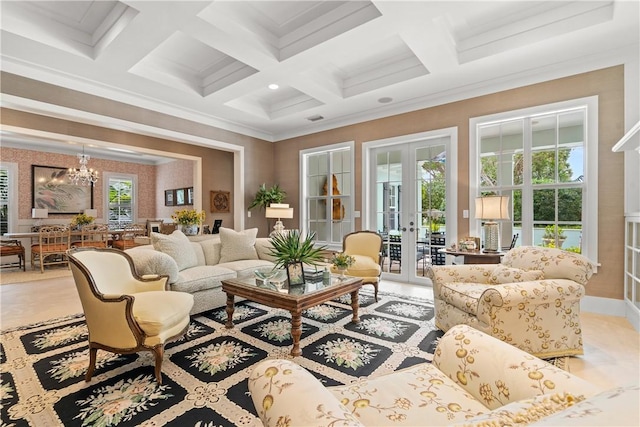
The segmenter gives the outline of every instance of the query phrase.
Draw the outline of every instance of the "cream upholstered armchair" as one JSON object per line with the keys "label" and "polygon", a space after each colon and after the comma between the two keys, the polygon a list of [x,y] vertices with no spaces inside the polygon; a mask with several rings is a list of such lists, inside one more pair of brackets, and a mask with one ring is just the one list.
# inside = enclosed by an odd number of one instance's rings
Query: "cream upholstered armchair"
{"label": "cream upholstered armchair", "polygon": [[[355,258],[355,263],[349,267],[345,274],[362,278],[364,284],[370,284],[374,286],[375,300],[378,301],[378,289],[379,279],[382,270],[381,266],[382,258],[382,237],[376,232],[364,230],[351,233],[346,235],[343,240],[343,252]],[[332,272],[336,273],[339,271],[334,267],[332,267]]]}
{"label": "cream upholstered armchair", "polygon": [[436,325],[445,332],[457,324],[466,324],[511,344],[538,357],[545,358],[583,354],[583,348],[580,319],[580,300],[585,294],[585,286],[593,273],[594,265],[586,258],[578,254],[557,249],[532,246],[521,246],[510,250],[499,265],[478,264],[472,265],[432,266],[428,275],[433,281],[436,316]]}
{"label": "cream upholstered armchair", "polygon": [[155,357],[155,375],[157,382],[161,384],[161,367],[164,354],[164,343],[183,335],[187,330],[190,320],[189,313],[194,303],[192,294],[165,290],[168,276],[139,277],[136,273],[130,256],[124,252],[116,249],[78,248],[67,251],[70,265],[83,308],[89,333],[90,360],[85,380],[90,381],[96,362],[97,350],[100,349],[116,353],[134,353],[140,351],[151,351]]}

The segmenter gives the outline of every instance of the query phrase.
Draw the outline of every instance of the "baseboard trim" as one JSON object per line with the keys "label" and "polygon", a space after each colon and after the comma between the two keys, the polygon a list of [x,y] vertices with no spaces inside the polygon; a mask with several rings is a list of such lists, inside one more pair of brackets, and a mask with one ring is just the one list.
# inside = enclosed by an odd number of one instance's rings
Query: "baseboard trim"
{"label": "baseboard trim", "polygon": [[581,299],[580,307],[582,312],[588,312],[626,318],[636,330],[640,332],[640,310],[631,303],[621,300],[609,298],[586,296]]}

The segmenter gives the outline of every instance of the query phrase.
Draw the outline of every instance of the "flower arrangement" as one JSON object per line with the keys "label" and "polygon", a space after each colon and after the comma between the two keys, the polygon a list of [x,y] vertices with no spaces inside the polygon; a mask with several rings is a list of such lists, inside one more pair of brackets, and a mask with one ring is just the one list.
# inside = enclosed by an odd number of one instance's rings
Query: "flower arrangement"
{"label": "flower arrangement", "polygon": [[194,225],[199,224],[205,220],[205,210],[200,211],[185,209],[181,210],[175,211],[171,218],[177,223],[183,225]]}
{"label": "flower arrangement", "polygon": [[332,265],[339,269],[345,269],[349,267],[355,263],[355,259],[353,256],[343,253],[345,252],[341,252],[333,255],[331,262],[332,262]]}
{"label": "flower arrangement", "polygon": [[80,226],[90,224],[95,220],[95,218],[91,216],[87,215],[83,213],[80,213],[73,217],[71,221],[71,226]]}

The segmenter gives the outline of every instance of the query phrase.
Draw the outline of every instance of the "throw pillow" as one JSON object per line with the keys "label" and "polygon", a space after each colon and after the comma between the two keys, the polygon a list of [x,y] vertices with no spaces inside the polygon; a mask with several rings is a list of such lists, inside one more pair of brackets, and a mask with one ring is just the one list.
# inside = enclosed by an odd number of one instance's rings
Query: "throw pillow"
{"label": "throw pillow", "polygon": [[221,249],[220,256],[220,263],[230,262],[240,260],[254,260],[259,259],[255,247],[255,243],[258,230],[257,228],[249,229],[238,232],[232,229],[220,227],[220,234]]}
{"label": "throw pillow", "polygon": [[493,271],[489,279],[489,284],[501,284],[540,280],[544,278],[544,273],[540,270],[525,270],[502,266],[498,266]]}
{"label": "throw pillow", "polygon": [[179,271],[198,265],[197,255],[193,249],[191,242],[181,231],[177,230],[169,235],[152,232],[151,235],[151,241],[155,249],[172,257],[176,262]]}

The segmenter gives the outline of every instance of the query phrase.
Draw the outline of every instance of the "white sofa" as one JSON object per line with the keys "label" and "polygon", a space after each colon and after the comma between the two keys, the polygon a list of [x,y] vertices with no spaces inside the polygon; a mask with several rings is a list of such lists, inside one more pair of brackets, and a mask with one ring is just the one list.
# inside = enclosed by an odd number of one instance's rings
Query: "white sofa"
{"label": "white sofa", "polygon": [[472,426],[520,426],[529,424],[555,426],[616,425],[639,425],[640,417],[637,405],[640,395],[636,384],[602,392],[591,384],[519,349],[466,325],[458,325],[450,329],[439,341],[432,363],[425,363],[377,377],[363,378],[342,386],[326,387],[308,371],[291,360],[271,359],[258,363],[250,375],[248,385],[254,405],[265,427],[278,426],[431,426],[457,425]]}
{"label": "white sofa", "polygon": [[219,235],[205,235],[189,237],[177,230],[170,235],[151,233],[151,244],[125,250],[132,258],[139,275],[168,275],[170,290],[186,292],[194,295],[195,302],[190,314],[197,314],[223,305],[227,297],[221,291],[221,281],[227,279],[253,276],[256,269],[260,267],[273,266],[273,257],[269,255],[271,245],[269,238],[256,238],[257,228],[239,232],[221,227]]}

